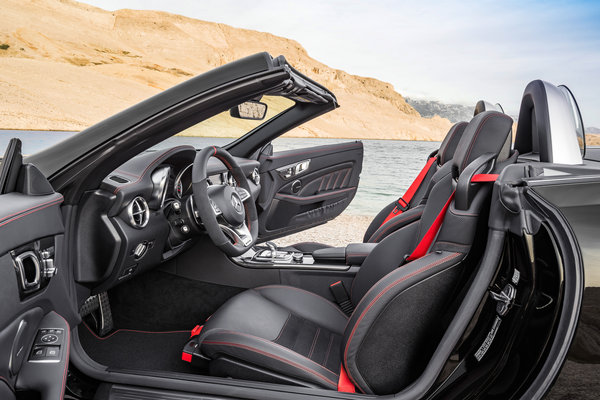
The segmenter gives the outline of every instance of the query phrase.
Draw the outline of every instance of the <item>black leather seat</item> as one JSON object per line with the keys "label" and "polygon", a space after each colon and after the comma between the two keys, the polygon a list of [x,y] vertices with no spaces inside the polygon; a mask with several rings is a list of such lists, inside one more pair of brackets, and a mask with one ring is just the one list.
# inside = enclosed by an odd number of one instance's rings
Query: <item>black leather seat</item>
{"label": "black leather seat", "polygon": [[[490,184],[471,184],[471,173],[484,170],[489,164],[480,160],[496,159],[500,164],[514,162],[514,156],[505,161],[505,143],[510,139],[512,119],[505,114],[489,111],[477,115],[466,128],[452,162],[436,173],[435,183],[423,208],[420,220],[404,227],[383,239],[369,255],[353,281],[351,299],[356,308],[349,318],[332,302],[315,294],[291,286],[273,285],[248,290],[229,300],[207,321],[192,348],[209,361],[210,374],[214,375],[336,389],[340,375],[346,373],[358,391],[371,394],[387,394],[397,392],[412,382],[420,373],[444,331],[440,316],[447,312],[449,300],[454,292],[464,269],[463,263],[473,244],[480,213],[489,205]],[[440,214],[445,219],[426,255],[406,263],[406,255],[411,253]],[[451,200],[454,186],[465,189],[470,193],[456,193],[460,206]],[[467,185],[460,181],[466,176]]]}
{"label": "black leather seat", "polygon": [[[436,162],[430,166],[423,180],[411,199],[406,206],[404,210],[409,210],[423,205],[429,192],[432,187],[431,180],[435,173],[444,165],[451,161],[468,122],[458,122],[451,127],[442,142],[439,148],[432,156],[436,156]],[[390,234],[408,224],[413,222],[420,217],[420,213],[411,213],[409,216],[402,213],[386,221],[386,219],[398,204],[397,200],[385,206],[374,218],[363,235],[363,243],[378,243]],[[284,247],[282,250],[291,251],[296,251],[306,253],[312,253],[316,250],[332,247],[326,244],[315,242],[301,242],[293,245]],[[488,111],[494,111],[503,112],[502,107],[498,104],[492,104],[483,100],[477,102],[473,115],[474,117],[483,112]],[[506,143],[510,146],[510,141]]]}
{"label": "black leather seat", "polygon": [[[233,364],[220,357],[224,355],[237,360],[252,360],[252,364],[265,367],[270,371],[296,378],[304,382],[314,382],[316,386],[324,387],[333,389],[337,388],[341,359],[341,350],[342,338],[348,318],[335,304],[313,293],[301,289],[285,286],[271,285],[248,290],[233,298],[211,317],[204,328],[201,345],[202,354],[216,361],[211,362],[211,375],[231,375],[229,369],[235,368]],[[241,375],[235,373],[236,377],[264,380],[250,375],[246,371]],[[286,381],[271,377],[271,381]]]}
{"label": "black leather seat", "polygon": [[[405,211],[415,207],[419,205],[428,190],[430,186],[431,179],[435,173],[442,166],[452,159],[457,146],[467,125],[467,122],[460,122],[453,125],[446,135],[439,148],[431,157],[436,157],[435,162],[428,167],[423,167],[427,169],[424,178],[418,187],[412,198],[405,207]],[[363,239],[363,243],[376,243],[380,241],[388,235],[407,223],[407,218],[400,218],[401,214],[387,221],[386,219],[398,204],[398,201],[394,201],[383,208],[374,218],[365,232]],[[303,242],[282,248],[282,250],[291,251],[297,251],[305,253],[311,253],[316,250],[330,247],[329,245],[316,242]]]}

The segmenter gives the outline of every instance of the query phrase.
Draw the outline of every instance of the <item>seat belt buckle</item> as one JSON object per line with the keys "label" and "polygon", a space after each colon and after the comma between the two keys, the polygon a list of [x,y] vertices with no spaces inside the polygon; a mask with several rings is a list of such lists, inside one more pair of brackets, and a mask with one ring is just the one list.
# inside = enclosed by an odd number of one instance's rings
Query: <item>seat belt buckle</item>
{"label": "seat belt buckle", "polygon": [[338,281],[330,285],[330,289],[336,302],[338,305],[347,316],[351,315],[354,310],[352,303],[344,285],[343,281]]}
{"label": "seat belt buckle", "polygon": [[203,325],[197,325],[192,329],[190,338],[191,338],[200,334],[203,328]]}

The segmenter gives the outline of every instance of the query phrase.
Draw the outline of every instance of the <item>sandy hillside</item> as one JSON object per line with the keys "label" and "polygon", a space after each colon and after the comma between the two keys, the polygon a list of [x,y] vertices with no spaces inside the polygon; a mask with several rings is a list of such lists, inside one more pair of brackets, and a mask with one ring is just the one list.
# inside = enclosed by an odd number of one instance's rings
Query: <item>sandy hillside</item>
{"label": "sandy hillside", "polygon": [[202,21],[163,12],[122,10],[111,12],[68,0],[3,0],[0,17],[0,129],[21,129],[80,130],[177,83],[215,67],[253,53],[267,51],[274,55],[283,54],[297,68],[331,89],[338,97],[341,108],[309,124],[296,135],[304,136],[439,140],[450,126],[449,121],[438,117],[427,119],[420,116],[389,83],[353,75],[329,67],[309,57],[305,49],[295,41],[265,33],[235,28],[226,25]]}

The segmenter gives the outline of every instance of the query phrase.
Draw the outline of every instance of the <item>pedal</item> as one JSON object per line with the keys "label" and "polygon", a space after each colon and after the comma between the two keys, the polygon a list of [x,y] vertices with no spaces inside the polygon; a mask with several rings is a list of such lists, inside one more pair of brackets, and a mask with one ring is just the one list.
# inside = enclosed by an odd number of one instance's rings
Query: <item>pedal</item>
{"label": "pedal", "polygon": [[91,316],[93,320],[98,335],[102,337],[112,331],[114,327],[113,319],[107,292],[102,292],[102,293],[89,297],[84,303],[80,309],[80,313],[81,317]]}
{"label": "pedal", "polygon": [[98,296],[90,296],[84,303],[81,307],[79,313],[82,318],[87,316],[99,309],[99,303]]}
{"label": "pedal", "polygon": [[110,332],[114,329],[114,325],[108,296],[107,292],[103,292],[98,294],[99,308],[100,314],[99,335],[103,336]]}

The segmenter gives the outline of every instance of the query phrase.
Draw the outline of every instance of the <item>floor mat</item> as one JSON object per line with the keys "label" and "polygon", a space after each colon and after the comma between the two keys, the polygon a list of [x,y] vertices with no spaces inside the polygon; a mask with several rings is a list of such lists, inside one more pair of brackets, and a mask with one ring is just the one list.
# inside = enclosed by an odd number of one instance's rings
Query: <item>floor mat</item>
{"label": "floor mat", "polygon": [[192,329],[196,324],[201,324],[223,304],[230,298],[245,290],[240,288],[218,285],[184,278],[155,269],[140,275],[115,287],[108,292],[115,327],[148,331],[167,331],[187,329]]}
{"label": "floor mat", "polygon": [[86,324],[82,323],[78,329],[79,338],[83,348],[90,358],[99,363],[114,369],[154,370],[161,371],[196,373],[201,373],[189,364],[181,360],[182,349],[189,339],[190,331],[149,332],[145,331],[118,330],[103,338],[96,336]]}

